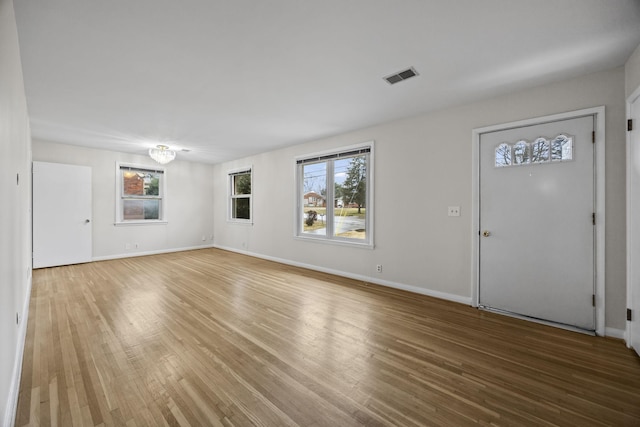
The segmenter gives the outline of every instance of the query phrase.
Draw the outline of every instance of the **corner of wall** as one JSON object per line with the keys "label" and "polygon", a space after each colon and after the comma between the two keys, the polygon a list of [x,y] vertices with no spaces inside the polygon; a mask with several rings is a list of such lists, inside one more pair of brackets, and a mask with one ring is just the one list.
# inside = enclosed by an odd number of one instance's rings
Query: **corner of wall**
{"label": "corner of wall", "polygon": [[625,65],[625,99],[629,98],[634,91],[640,86],[640,45],[638,45],[635,50],[628,59]]}

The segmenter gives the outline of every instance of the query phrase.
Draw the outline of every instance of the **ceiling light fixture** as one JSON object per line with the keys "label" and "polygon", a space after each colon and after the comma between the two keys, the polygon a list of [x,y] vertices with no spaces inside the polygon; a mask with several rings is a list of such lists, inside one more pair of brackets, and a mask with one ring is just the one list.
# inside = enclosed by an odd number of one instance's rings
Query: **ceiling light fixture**
{"label": "ceiling light fixture", "polygon": [[169,149],[169,147],[165,145],[157,145],[157,148],[149,148],[149,155],[152,159],[161,164],[166,164],[170,162],[175,159],[176,155],[175,151]]}

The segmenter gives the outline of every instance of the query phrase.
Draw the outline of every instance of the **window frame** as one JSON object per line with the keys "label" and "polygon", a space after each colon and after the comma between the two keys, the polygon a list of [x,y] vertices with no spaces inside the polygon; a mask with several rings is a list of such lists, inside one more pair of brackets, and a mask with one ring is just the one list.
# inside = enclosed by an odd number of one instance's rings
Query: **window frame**
{"label": "window frame", "polygon": [[[164,225],[168,223],[167,212],[167,177],[166,168],[132,163],[120,162],[116,162],[115,171],[115,184],[116,188],[115,195],[116,200],[115,207],[115,221],[114,225],[119,226],[142,225]],[[162,178],[159,183],[159,196],[128,197],[124,195],[124,183],[122,171],[127,170],[138,170],[144,172],[152,172],[162,174]],[[145,219],[127,220],[123,219],[123,210],[124,206],[123,199],[160,200],[159,219]]]}
{"label": "window frame", "polygon": [[[294,157],[295,194],[294,213],[294,238],[302,240],[372,249],[374,248],[374,171],[375,159],[374,141],[367,142]],[[335,207],[327,208],[334,205],[328,200],[334,201],[335,175],[332,160],[343,158],[356,157],[348,154],[368,148],[366,172],[365,222],[366,238],[362,239],[333,236],[334,213]],[[327,177],[326,214],[325,219],[327,226],[327,231],[325,235],[320,235],[304,232],[304,184],[303,165],[308,164],[314,164],[327,162],[326,173]]]}
{"label": "window frame", "polygon": [[[253,177],[253,166],[248,166],[229,170],[227,173],[227,217],[227,221],[231,223],[252,225],[254,220],[253,203],[253,192],[254,188]],[[234,177],[240,175],[248,173],[250,176],[250,180],[251,194],[234,194],[235,191],[234,186]],[[233,203],[235,199],[249,199],[249,219],[237,218],[233,218]]]}

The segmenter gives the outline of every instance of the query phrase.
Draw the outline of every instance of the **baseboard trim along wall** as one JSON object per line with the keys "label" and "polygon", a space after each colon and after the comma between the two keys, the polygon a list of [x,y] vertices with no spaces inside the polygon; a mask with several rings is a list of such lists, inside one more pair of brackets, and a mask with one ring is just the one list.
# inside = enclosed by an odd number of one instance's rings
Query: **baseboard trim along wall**
{"label": "baseboard trim along wall", "polygon": [[202,245],[189,247],[177,248],[165,249],[150,251],[138,252],[119,254],[110,255],[106,256],[92,257],[92,262],[98,261],[102,261],[118,259],[152,255],[156,255],[161,254],[194,250],[200,249],[213,248],[214,245],[209,244],[207,245]]}
{"label": "baseboard trim along wall", "polygon": [[26,297],[24,302],[22,311],[23,315],[19,325],[17,346],[12,378],[5,414],[5,418],[1,425],[4,426],[13,426],[15,421],[18,401],[22,370],[22,365],[26,340],[28,320],[29,316],[29,308],[32,285],[32,278],[30,277],[27,284],[27,288]]}
{"label": "baseboard trim along wall", "polygon": [[[243,250],[214,244],[212,247],[258,258],[298,267],[305,268],[312,270],[376,284],[388,287],[407,291],[467,305],[472,305],[472,298],[421,288],[415,286],[389,281],[378,279],[368,276],[360,275],[322,267],[310,264],[302,263]],[[615,328],[605,327],[605,336],[625,340],[625,331]]]}
{"label": "baseboard trim along wall", "polygon": [[605,329],[605,336],[618,339],[625,340],[625,331],[620,329],[607,327]]}
{"label": "baseboard trim along wall", "polygon": [[388,287],[407,291],[467,305],[471,306],[471,297],[466,297],[422,288],[415,286],[384,280],[378,279],[368,276],[350,273],[342,271],[321,267],[315,265],[297,262],[286,259],[274,257],[224,246],[214,244],[213,247],[224,250],[284,264],[335,275]]}

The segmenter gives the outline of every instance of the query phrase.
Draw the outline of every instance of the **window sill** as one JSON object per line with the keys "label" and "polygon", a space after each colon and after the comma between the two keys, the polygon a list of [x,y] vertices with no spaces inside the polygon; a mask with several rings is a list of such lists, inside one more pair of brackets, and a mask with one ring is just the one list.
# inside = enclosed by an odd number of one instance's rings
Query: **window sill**
{"label": "window sill", "polygon": [[156,220],[147,220],[145,221],[128,221],[118,222],[114,223],[114,226],[138,226],[159,225],[164,225],[168,224],[168,221]]}
{"label": "window sill", "polygon": [[294,239],[304,241],[308,241],[318,243],[350,247],[373,250],[375,245],[372,243],[362,243],[355,241],[351,241],[336,239],[330,239],[314,237],[309,235],[294,235]]}
{"label": "window sill", "polygon": [[253,221],[251,220],[245,220],[231,219],[227,219],[227,223],[231,224],[242,225],[249,225],[249,226],[253,225]]}

